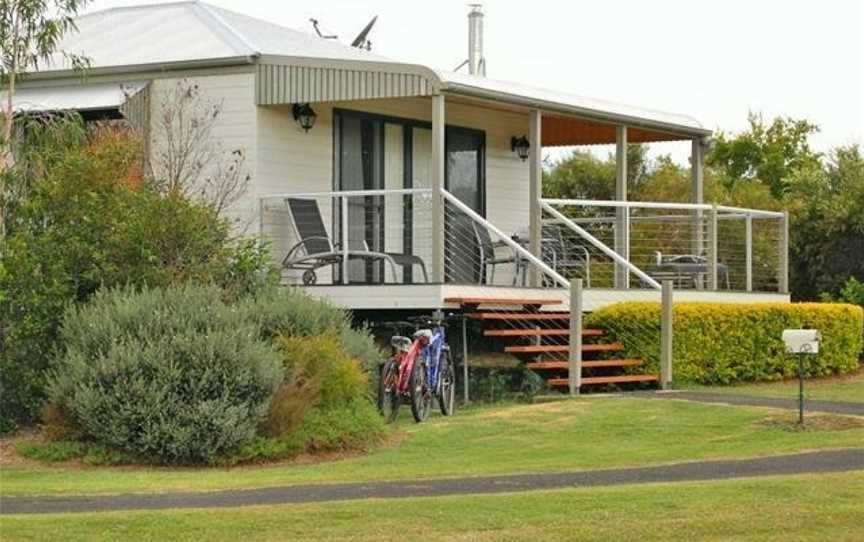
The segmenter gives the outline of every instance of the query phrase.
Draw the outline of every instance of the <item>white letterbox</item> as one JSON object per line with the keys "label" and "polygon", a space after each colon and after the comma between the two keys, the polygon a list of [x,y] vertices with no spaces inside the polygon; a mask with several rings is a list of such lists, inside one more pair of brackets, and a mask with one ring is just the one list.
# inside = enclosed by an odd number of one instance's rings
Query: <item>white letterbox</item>
{"label": "white letterbox", "polygon": [[798,354],[817,354],[819,351],[819,347],[821,340],[821,336],[818,330],[806,329],[788,329],[783,331],[782,338],[785,344],[787,353]]}

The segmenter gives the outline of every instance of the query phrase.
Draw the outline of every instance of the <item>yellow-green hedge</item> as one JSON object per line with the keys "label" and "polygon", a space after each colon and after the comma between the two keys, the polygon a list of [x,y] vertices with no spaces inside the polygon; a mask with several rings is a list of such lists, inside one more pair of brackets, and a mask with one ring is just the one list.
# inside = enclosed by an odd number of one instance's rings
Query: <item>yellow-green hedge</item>
{"label": "yellow-green hedge", "polygon": [[[673,372],[675,381],[708,384],[724,384],[782,379],[797,374],[797,361],[785,352],[781,336],[783,330],[789,328],[815,328],[822,333],[820,354],[806,357],[807,376],[819,376],[856,371],[864,343],[864,310],[856,305],[827,303],[767,303],[763,304],[679,303],[674,306]],[[660,304],[648,302],[629,302],[612,305],[587,315],[585,326],[605,329],[609,337],[623,343],[629,355],[643,358],[646,362],[643,371],[659,372],[660,335]]]}

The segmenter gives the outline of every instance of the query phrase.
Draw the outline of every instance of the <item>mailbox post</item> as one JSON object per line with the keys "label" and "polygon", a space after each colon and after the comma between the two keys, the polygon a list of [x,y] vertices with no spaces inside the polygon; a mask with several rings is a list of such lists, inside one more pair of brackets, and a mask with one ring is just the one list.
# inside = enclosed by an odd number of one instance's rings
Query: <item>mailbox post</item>
{"label": "mailbox post", "polygon": [[813,355],[818,354],[821,338],[819,331],[807,329],[788,329],[783,331],[782,338],[785,344],[787,353],[796,354],[798,359],[799,395],[799,418],[798,423],[803,425],[804,421],[804,357],[807,355]]}

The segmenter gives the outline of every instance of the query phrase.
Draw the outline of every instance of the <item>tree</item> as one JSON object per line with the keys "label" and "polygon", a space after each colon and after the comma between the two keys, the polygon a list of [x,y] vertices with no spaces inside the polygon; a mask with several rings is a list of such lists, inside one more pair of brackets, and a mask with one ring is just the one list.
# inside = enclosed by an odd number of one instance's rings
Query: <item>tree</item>
{"label": "tree", "polygon": [[[616,178],[616,163],[614,154],[609,154],[604,160],[587,151],[576,151],[554,163],[549,171],[544,171],[543,187],[544,197],[582,199],[614,199]],[[628,168],[628,186],[632,188],[637,187],[645,180],[649,167],[646,145],[637,144],[627,146]]]}
{"label": "tree", "polygon": [[163,95],[156,118],[154,136],[155,146],[151,161],[154,185],[165,193],[174,192],[208,202],[220,216],[244,195],[251,179],[245,168],[245,154],[242,148],[226,149],[213,134],[214,129],[223,109],[222,103],[208,100],[196,84],[184,79],[177,82],[175,86]]}
{"label": "tree", "polygon": [[820,293],[836,293],[850,277],[864,281],[864,207],[864,156],[859,145],[835,148],[829,155],[825,165],[801,171],[790,179],[787,200],[791,220],[790,239],[791,287],[797,299],[816,299]]}
{"label": "tree", "polygon": [[789,178],[797,172],[819,164],[821,155],[813,151],[809,145],[809,136],[819,131],[818,126],[806,120],[799,120],[786,117],[776,117],[768,125],[761,114],[751,112],[748,117],[749,128],[734,136],[721,131],[715,136],[712,148],[706,157],[706,164],[722,175],[726,184],[730,187],[742,181],[758,181],[769,186],[775,197],[782,198],[788,187]]}
{"label": "tree", "polygon": [[[76,29],[74,18],[89,0],[0,0],[0,82],[6,89],[6,99],[3,105],[3,131],[0,137],[0,173],[4,173],[11,159],[11,146],[14,120],[13,100],[17,80],[31,70],[38,68],[39,62],[45,62],[58,51],[71,62],[73,68],[80,69],[87,66],[87,58],[58,50],[59,42],[68,31]],[[4,178],[0,191],[0,240],[5,237],[5,217],[7,197]]]}

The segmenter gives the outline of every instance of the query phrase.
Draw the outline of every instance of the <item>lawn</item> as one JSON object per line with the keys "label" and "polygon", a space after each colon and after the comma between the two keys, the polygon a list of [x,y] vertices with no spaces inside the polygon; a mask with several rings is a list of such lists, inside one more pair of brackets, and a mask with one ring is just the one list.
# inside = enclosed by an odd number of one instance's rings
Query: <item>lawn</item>
{"label": "lawn", "polygon": [[[864,402],[864,369],[854,374],[805,380],[805,397],[814,400],[826,400]],[[785,380],[787,381],[734,386],[700,387],[695,389],[714,392],[771,397],[798,398],[798,380]]]}
{"label": "lawn", "polygon": [[2,495],[109,493],[198,490],[274,486],[300,483],[425,478],[574,470],[644,465],[708,459],[769,455],[821,448],[857,447],[864,443],[864,420],[855,428],[796,431],[776,422],[780,417],[791,419],[792,415],[766,410],[639,398],[596,397],[539,404],[476,408],[447,419],[438,416],[419,426],[402,419],[395,443],[366,455],[315,464],[285,464],[263,467],[183,469],[131,467],[120,468],[21,464],[5,466],[2,471]]}
{"label": "lawn", "polygon": [[211,541],[344,540],[395,541],[418,540],[503,540],[507,541],[614,540],[666,541],[671,540],[811,541],[860,542],[864,515],[864,471],[850,473],[794,476],[739,480],[571,489],[510,494],[386,500],[364,500],[352,502],[178,511],[148,511],[28,516],[1,516],[3,541],[53,540],[206,540]]}

